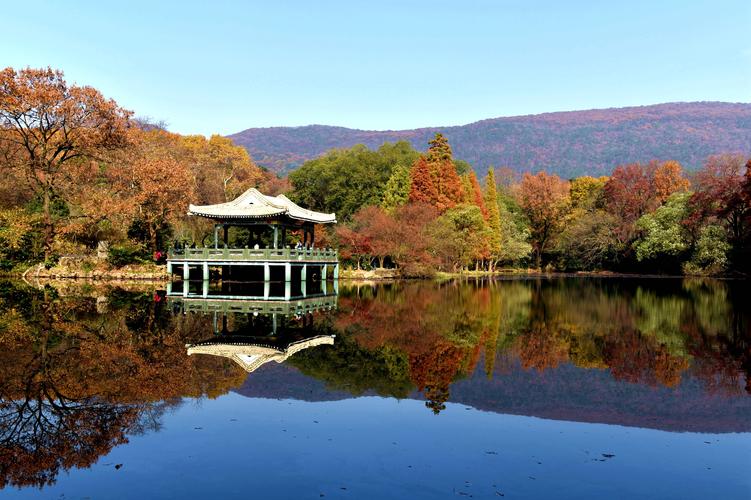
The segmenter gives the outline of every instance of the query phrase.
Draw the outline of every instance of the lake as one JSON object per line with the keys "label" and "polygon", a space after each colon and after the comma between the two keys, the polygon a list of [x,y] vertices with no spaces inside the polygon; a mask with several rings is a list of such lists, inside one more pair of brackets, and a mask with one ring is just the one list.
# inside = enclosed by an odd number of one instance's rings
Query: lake
{"label": "lake", "polygon": [[[0,283],[0,497],[89,498],[484,498],[747,498],[751,497],[751,289],[747,281],[554,277],[472,281],[314,284],[285,291],[283,284],[192,285],[185,291],[177,282],[164,291],[138,285]],[[273,300],[287,293],[292,301]]]}

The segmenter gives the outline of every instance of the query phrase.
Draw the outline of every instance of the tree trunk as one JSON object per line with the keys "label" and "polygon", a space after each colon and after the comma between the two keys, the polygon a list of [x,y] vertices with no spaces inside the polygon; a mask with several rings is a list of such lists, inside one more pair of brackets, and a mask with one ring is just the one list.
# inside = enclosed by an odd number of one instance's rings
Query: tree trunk
{"label": "tree trunk", "polygon": [[150,224],[148,225],[149,229],[149,237],[151,249],[152,253],[154,253],[158,250],[157,231],[153,226],[154,225]]}
{"label": "tree trunk", "polygon": [[52,256],[52,250],[54,239],[54,226],[51,213],[51,202],[50,189],[48,185],[45,184],[43,196],[43,212],[44,234],[44,257],[45,263],[49,262]]}

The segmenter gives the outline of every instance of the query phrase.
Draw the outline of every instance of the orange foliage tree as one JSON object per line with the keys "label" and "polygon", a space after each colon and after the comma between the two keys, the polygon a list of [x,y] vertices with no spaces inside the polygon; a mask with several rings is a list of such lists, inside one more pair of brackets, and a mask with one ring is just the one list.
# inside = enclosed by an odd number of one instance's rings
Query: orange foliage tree
{"label": "orange foliage tree", "polygon": [[28,186],[41,203],[44,231],[44,248],[45,260],[49,260],[52,254],[57,225],[53,211],[53,201],[65,197],[61,185],[66,182],[85,182],[85,179],[71,179],[72,167],[76,162],[98,158],[103,151],[124,147],[127,143],[127,130],[131,113],[121,108],[112,100],[105,99],[96,89],[85,86],[68,85],[61,72],[50,69],[21,69],[6,68],[0,72],[0,161],[3,168],[22,172]]}
{"label": "orange foliage tree", "polygon": [[561,180],[557,175],[550,175],[540,171],[537,175],[525,174],[517,190],[518,201],[529,221],[532,242],[537,268],[541,267],[543,254],[553,239],[557,236],[564,226],[565,217],[569,209],[570,202],[568,181]]}

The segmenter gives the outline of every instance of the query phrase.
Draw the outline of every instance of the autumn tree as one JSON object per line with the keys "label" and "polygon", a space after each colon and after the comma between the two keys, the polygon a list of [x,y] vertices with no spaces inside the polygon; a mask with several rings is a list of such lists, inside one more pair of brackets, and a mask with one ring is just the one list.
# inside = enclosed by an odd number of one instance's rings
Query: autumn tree
{"label": "autumn tree", "polygon": [[159,234],[161,230],[175,221],[176,217],[182,216],[193,195],[193,184],[185,181],[190,179],[190,172],[186,165],[172,158],[156,158],[148,156],[144,156],[136,159],[132,165],[131,176],[131,193],[135,218],[143,222],[148,238],[149,246],[152,251],[157,251],[164,242],[159,240]]}
{"label": "autumn tree", "polygon": [[462,183],[453,160],[451,148],[446,137],[437,132],[434,139],[430,141],[427,153],[419,158],[413,165],[411,175],[412,183],[410,191],[410,201],[416,201],[433,204],[441,213],[463,201],[464,195]]}
{"label": "autumn tree", "polygon": [[484,219],[488,220],[489,213],[485,203],[484,196],[476,175],[474,171],[470,171],[469,176],[471,187],[471,191],[472,201],[476,206],[480,208],[482,214]]}
{"label": "autumn tree", "polygon": [[490,253],[492,257],[490,261],[490,269],[492,272],[495,261],[500,256],[501,248],[501,219],[494,170],[491,166],[489,169],[485,179],[484,203],[488,229],[488,240]]}
{"label": "autumn tree", "polygon": [[51,260],[57,224],[53,206],[56,199],[65,200],[61,184],[65,182],[85,182],[85,179],[70,179],[71,167],[77,162],[99,158],[103,151],[124,147],[128,141],[126,131],[131,113],[119,107],[114,101],[105,99],[98,91],[90,87],[71,85],[66,82],[62,72],[49,69],[21,69],[6,68],[0,72],[0,161],[5,170],[22,172],[28,186],[40,202],[44,228],[44,260]]}
{"label": "autumn tree", "polygon": [[191,165],[196,181],[196,194],[202,203],[217,203],[230,201],[249,188],[257,185],[263,178],[260,168],[255,165],[245,148],[237,145],[230,139],[219,135],[212,135],[208,140],[202,135],[180,137],[180,142],[188,154],[187,160]]}
{"label": "autumn tree", "polygon": [[538,268],[542,266],[542,257],[550,244],[558,235],[562,229],[570,205],[569,188],[569,182],[560,179],[557,175],[550,175],[540,171],[537,175],[525,174],[518,188],[517,195],[521,206],[530,223],[531,240],[534,251],[536,264]]}
{"label": "autumn tree", "polygon": [[747,265],[746,257],[751,250],[751,180],[751,159],[747,163],[742,155],[718,155],[709,158],[702,169],[695,175],[695,191],[689,202],[693,212],[687,222],[695,228],[715,224],[723,228],[732,251],[732,265],[742,268]]}
{"label": "autumn tree", "polygon": [[425,158],[421,156],[415,163],[410,171],[411,183],[409,197],[409,201],[415,203],[424,203],[438,208],[440,203],[438,190],[434,182],[430,166]]}
{"label": "autumn tree", "polygon": [[636,235],[634,224],[641,216],[655,209],[665,202],[672,193],[686,191],[690,185],[682,175],[682,168],[677,162],[669,161],[661,163],[654,161],[646,165],[635,163],[616,167],[604,187],[604,194],[606,202],[606,209],[620,219],[617,229],[618,236],[623,245],[628,245]]}

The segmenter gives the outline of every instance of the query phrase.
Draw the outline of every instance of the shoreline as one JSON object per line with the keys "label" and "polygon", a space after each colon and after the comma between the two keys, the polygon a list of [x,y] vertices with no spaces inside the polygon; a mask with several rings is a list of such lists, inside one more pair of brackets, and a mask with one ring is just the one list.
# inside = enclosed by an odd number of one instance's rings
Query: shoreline
{"label": "shoreline", "polygon": [[[627,279],[690,279],[745,280],[747,276],[721,276],[627,273],[604,271],[570,272],[558,271],[547,272],[531,269],[509,269],[497,271],[437,272],[432,276],[414,277],[404,277],[395,269],[354,270],[343,269],[339,276],[339,281],[374,281],[378,282],[422,280],[479,279],[507,280],[522,279],[557,278],[596,278]],[[171,277],[166,271],[166,266],[124,266],[123,268],[107,270],[99,269],[92,270],[74,269],[46,269],[39,264],[23,271],[0,273],[0,278],[55,282],[107,282],[166,283],[171,281]]]}

